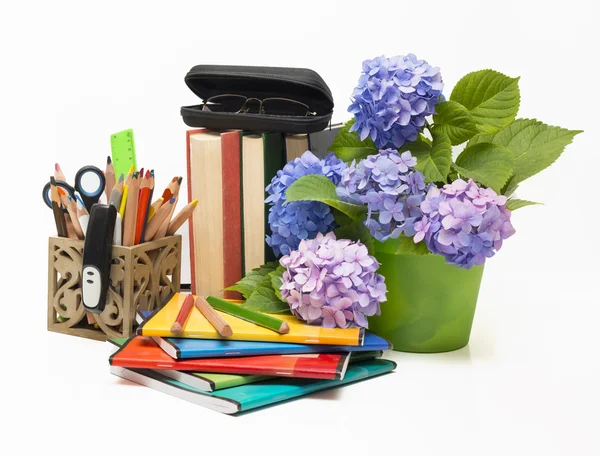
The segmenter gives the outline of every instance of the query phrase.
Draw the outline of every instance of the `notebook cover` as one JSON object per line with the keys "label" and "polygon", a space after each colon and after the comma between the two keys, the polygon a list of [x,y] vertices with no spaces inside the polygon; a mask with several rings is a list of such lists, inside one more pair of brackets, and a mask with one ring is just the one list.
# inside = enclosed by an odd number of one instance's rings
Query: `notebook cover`
{"label": "notebook cover", "polygon": [[148,370],[133,370],[116,367],[111,367],[111,373],[118,376],[194,403],[205,406],[223,413],[233,414],[284,401],[326,389],[340,386],[384,374],[394,370],[396,365],[393,361],[375,359],[354,364],[348,367],[344,380],[318,380],[273,378],[268,380],[252,384],[235,387],[213,392],[204,392],[166,377],[156,372]]}
{"label": "notebook cover", "polygon": [[300,354],[326,352],[330,353],[341,352],[359,352],[391,349],[392,345],[385,340],[369,331],[365,331],[363,346],[333,345],[314,345],[268,342],[242,341],[195,339],[171,338],[154,338],[158,345],[172,357],[176,359],[186,359],[220,357],[253,356],[277,354]]}
{"label": "notebook cover", "polygon": [[[364,333],[364,328],[324,328],[320,326],[308,325],[298,320],[293,315],[273,315],[277,318],[288,323],[290,330],[288,334],[281,334],[227,314],[219,312],[231,327],[234,335],[225,339],[230,340],[238,340],[287,343],[308,344],[341,345],[358,346],[363,345]],[[145,336],[176,337],[170,330],[185,299],[186,294],[176,293],[167,304],[155,312],[138,327],[137,334]],[[193,307],[180,337],[187,338],[214,339],[223,339],[197,308]]]}
{"label": "notebook cover", "polygon": [[109,359],[110,365],[138,369],[150,369],[239,374],[278,376],[320,379],[343,379],[351,355],[347,353],[327,354],[272,355],[264,356],[196,359],[190,360],[175,360],[162,350],[151,337],[134,336],[121,346]]}
{"label": "notebook cover", "polygon": [[[281,133],[263,133],[264,163],[264,189],[270,184],[272,179],[277,173],[277,171],[282,169],[286,163],[286,153],[285,136]],[[276,257],[271,247],[264,240],[264,247],[265,251],[264,258],[264,263],[275,261]],[[269,206],[265,204],[264,214],[265,232],[265,236],[270,236],[271,232],[268,221],[268,214]],[[268,196],[265,190],[264,195],[265,200]]]}

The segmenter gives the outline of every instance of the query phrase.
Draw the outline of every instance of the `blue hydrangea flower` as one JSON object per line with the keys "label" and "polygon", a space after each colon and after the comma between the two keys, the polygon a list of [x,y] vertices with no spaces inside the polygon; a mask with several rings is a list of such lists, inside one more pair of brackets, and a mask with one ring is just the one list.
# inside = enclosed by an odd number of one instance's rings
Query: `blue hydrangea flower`
{"label": "blue hydrangea flower", "polygon": [[501,248],[503,240],[513,235],[515,231],[510,220],[512,212],[505,207],[507,198],[488,188],[481,188],[471,180],[467,182],[458,178],[451,184],[446,184],[441,190],[434,186],[429,188],[426,198],[420,205],[420,209],[425,216],[414,226],[416,234],[412,240],[419,242],[424,239],[430,251],[444,256],[448,263],[458,265],[467,269],[484,263],[487,258],[491,257]]}
{"label": "blue hydrangea flower", "polygon": [[414,169],[417,162],[410,152],[406,151],[401,154],[393,149],[382,150],[376,155],[371,155],[362,160],[357,164],[355,160],[348,168],[344,170],[339,184],[336,190],[339,197],[345,201],[361,205],[366,203],[368,210],[365,225],[369,228],[371,235],[382,242],[390,238],[398,238],[403,232],[408,236],[414,235],[415,231],[414,225],[422,218],[420,207],[426,193],[425,182],[422,174]]}
{"label": "blue hydrangea flower", "polygon": [[423,60],[418,60],[414,54],[389,58],[382,56],[363,62],[362,73],[352,95],[353,102],[348,109],[354,116],[355,122],[350,131],[358,131],[362,141],[369,136],[380,150],[392,146],[400,148],[407,142],[415,141],[421,128],[425,123],[425,117],[434,114],[436,105],[442,96],[443,82],[438,67],[433,67]]}
{"label": "blue hydrangea flower", "polygon": [[325,234],[332,231],[337,227],[329,206],[319,202],[305,201],[292,202],[284,206],[286,200],[285,193],[291,184],[302,176],[313,174],[324,175],[336,185],[340,182],[342,173],[347,166],[344,162],[338,159],[333,153],[321,160],[307,150],[302,156],[286,164],[283,169],[279,170],[266,189],[268,196],[265,202],[270,205],[268,220],[271,232],[266,238],[267,244],[272,247],[276,256],[289,255],[291,251],[297,248],[301,240],[312,239],[319,233]]}

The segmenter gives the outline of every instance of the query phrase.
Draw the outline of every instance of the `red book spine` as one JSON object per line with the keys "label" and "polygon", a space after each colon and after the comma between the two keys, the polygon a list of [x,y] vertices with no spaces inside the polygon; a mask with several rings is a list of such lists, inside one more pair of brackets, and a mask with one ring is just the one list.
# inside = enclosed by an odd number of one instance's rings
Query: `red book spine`
{"label": "red book spine", "polygon": [[[223,218],[223,247],[224,269],[224,288],[233,285],[242,278],[242,240],[241,217],[241,162],[240,143],[241,139],[239,131],[221,133],[222,166]],[[225,291],[224,296],[230,299],[240,299],[241,295],[237,292]]]}

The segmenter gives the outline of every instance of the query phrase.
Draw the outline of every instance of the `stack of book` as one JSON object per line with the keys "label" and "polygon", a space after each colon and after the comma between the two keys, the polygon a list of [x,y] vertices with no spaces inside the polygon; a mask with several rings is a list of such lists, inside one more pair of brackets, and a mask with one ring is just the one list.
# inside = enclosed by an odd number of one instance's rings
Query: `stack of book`
{"label": "stack of book", "polygon": [[190,219],[190,240],[192,292],[199,295],[210,295],[236,298],[235,293],[222,291],[239,281],[247,272],[275,259],[272,249],[265,242],[266,235],[270,234],[268,223],[268,208],[264,202],[266,197],[265,188],[278,171],[284,167],[286,163],[299,157],[307,150],[322,158],[342,125],[336,125],[321,132],[312,134],[286,135],[279,133],[263,133],[259,134],[235,130],[218,132],[203,129],[187,131],[187,153],[188,201],[199,200],[198,208]]}
{"label": "stack of book", "polygon": [[326,389],[366,379],[392,371],[396,364],[380,358],[384,350],[392,348],[387,341],[361,328],[333,329],[307,325],[290,315],[276,315],[286,330],[284,334],[226,312],[216,312],[230,328],[231,335],[224,338],[198,308],[192,307],[180,331],[175,334],[172,330],[186,300],[186,294],[176,294],[163,308],[151,314],[139,313],[140,324],[136,335],[129,339],[114,339],[110,341],[117,349],[110,357],[111,372],[117,376],[223,413],[234,414]]}

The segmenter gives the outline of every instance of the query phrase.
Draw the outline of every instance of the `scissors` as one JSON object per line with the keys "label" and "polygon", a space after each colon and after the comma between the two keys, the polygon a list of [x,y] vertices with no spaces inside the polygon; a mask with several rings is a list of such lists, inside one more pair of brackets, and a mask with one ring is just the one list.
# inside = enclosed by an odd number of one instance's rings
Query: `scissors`
{"label": "scissors", "polygon": [[[98,203],[100,196],[104,190],[106,181],[103,171],[96,167],[91,165],[80,168],[75,177],[75,185],[72,186],[65,182],[60,180],[56,180],[56,185],[63,188],[71,198],[76,199],[76,191],[80,194],[85,207],[89,212],[94,204]],[[42,197],[46,205],[52,209],[52,204],[50,194],[51,185],[49,181],[43,188],[42,193]],[[66,207],[62,209],[66,212]]]}

